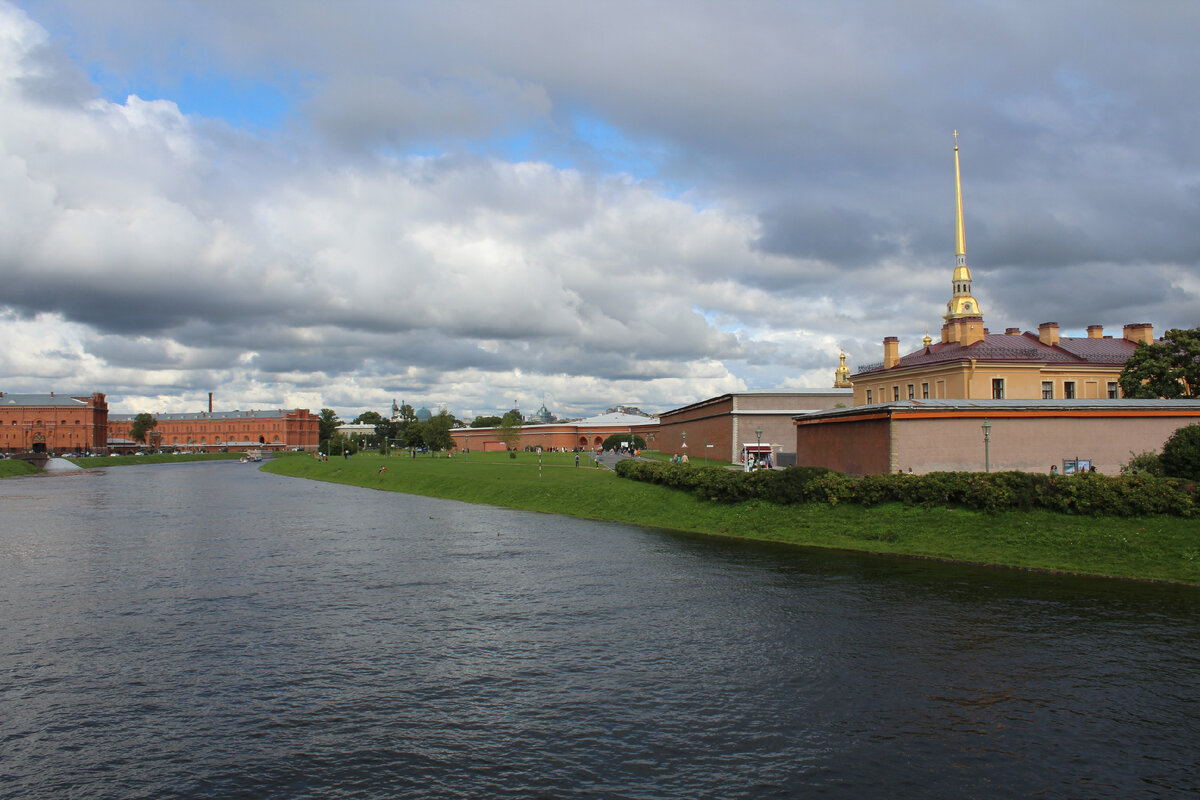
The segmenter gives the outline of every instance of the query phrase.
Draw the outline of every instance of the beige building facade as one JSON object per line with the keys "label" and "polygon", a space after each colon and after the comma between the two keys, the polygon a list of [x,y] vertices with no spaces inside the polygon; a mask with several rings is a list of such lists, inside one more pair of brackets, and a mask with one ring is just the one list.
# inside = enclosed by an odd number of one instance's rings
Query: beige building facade
{"label": "beige building facade", "polygon": [[1116,474],[1136,453],[1161,451],[1162,445],[1178,428],[1200,422],[1200,400],[1111,400],[1103,399],[1094,401],[946,400],[899,402],[823,412],[795,419],[799,464],[825,467],[856,476],[886,472],[985,471],[1018,471],[1049,472],[1052,464],[1061,473],[1068,473],[1081,461],[1103,473]]}

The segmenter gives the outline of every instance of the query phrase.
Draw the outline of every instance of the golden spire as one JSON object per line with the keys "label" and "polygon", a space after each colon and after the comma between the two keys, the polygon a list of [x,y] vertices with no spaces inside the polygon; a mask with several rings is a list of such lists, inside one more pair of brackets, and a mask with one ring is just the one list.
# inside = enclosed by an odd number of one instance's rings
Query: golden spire
{"label": "golden spire", "polygon": [[982,313],[978,303],[971,294],[971,275],[966,261],[961,180],[957,129],[955,132],[954,159],[955,163],[956,241],[956,264],[952,281],[952,297],[947,306],[947,312],[944,318],[948,321],[965,317],[980,317]]}
{"label": "golden spire", "polygon": [[961,183],[958,141],[958,134],[956,129],[954,133],[955,143],[954,147],[955,161],[956,220],[956,255],[960,257],[960,264],[965,268],[965,237]]}
{"label": "golden spire", "polygon": [[840,365],[835,371],[835,379],[834,388],[848,388],[852,386],[850,379],[850,372],[845,362],[846,357],[843,350],[840,354]]}

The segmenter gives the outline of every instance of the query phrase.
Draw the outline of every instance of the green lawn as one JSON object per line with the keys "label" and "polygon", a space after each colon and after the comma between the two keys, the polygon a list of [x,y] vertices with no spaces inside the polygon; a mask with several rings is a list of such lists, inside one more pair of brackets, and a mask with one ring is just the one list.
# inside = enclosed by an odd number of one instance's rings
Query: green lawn
{"label": "green lawn", "polygon": [[0,459],[0,478],[34,474],[42,471],[39,468],[27,462],[16,459]]}
{"label": "green lawn", "polygon": [[72,460],[78,465],[85,468],[107,467],[142,464],[157,464],[178,463],[194,461],[240,459],[242,453],[190,453],[188,454],[153,454],[141,456],[128,455],[80,457]]}
{"label": "green lawn", "polygon": [[728,537],[1076,573],[1200,584],[1200,526],[1193,520],[1163,517],[1143,518],[1079,517],[1046,512],[989,514],[956,509],[910,509],[897,504],[871,508],[815,505],[785,507],[759,501],[725,505],[698,499],[691,493],[620,479],[608,470],[574,465],[574,454],[544,453],[540,471],[536,454],[472,453],[469,458],[408,458],[407,453],[386,458],[371,453],[319,462],[310,455],[286,455],[264,463],[263,469],[272,473],[343,483],[371,488]]}

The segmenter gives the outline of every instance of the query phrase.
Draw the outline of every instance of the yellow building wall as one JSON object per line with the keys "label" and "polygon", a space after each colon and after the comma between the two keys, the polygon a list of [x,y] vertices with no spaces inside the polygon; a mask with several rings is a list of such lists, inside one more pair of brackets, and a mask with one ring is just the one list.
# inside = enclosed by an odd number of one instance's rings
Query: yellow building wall
{"label": "yellow building wall", "polygon": [[[914,399],[993,399],[993,379],[1002,379],[1004,383],[1004,399],[1043,399],[1043,381],[1052,383],[1053,399],[1067,399],[1066,388],[1068,383],[1074,383],[1074,399],[1101,399],[1109,397],[1109,383],[1116,384],[1121,369],[1110,366],[1015,364],[1003,362],[976,362],[973,366],[968,362],[955,362],[919,368],[892,371],[864,377],[854,382],[854,405]],[[924,384],[928,384],[928,398],[924,392]]]}

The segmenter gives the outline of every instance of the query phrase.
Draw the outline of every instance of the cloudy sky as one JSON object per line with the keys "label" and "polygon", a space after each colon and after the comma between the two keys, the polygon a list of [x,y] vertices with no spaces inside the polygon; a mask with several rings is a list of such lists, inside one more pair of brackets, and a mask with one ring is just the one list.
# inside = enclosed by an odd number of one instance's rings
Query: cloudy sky
{"label": "cloudy sky", "polygon": [[1146,321],[1161,330],[1200,324],[1200,4],[1192,2],[843,2],[622,2],[386,2],[382,0],[0,0],[0,391],[105,391],[115,412],[199,410],[213,390],[218,408],[333,407],[344,416],[388,408],[394,398],[470,417],[545,404],[558,415],[589,415],[621,402],[657,412],[730,391],[830,386],[840,347],[851,365],[881,360],[883,336],[898,335],[905,351],[939,328],[953,268],[953,130],[960,131],[968,260],[990,329],[1057,321],[1068,330]]}

